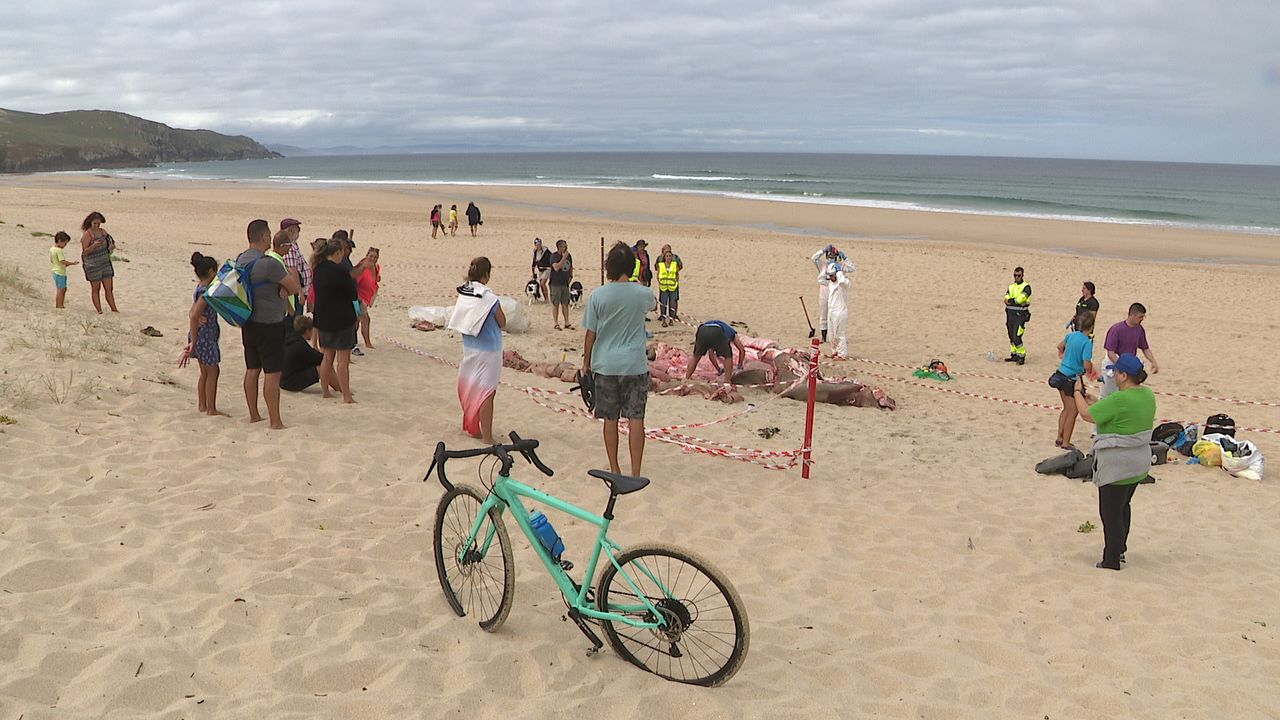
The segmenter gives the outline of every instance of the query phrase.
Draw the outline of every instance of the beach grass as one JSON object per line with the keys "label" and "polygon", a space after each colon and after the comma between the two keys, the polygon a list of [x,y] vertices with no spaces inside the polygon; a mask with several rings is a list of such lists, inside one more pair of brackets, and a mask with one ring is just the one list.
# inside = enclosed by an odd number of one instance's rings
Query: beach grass
{"label": "beach grass", "polygon": [[6,266],[0,266],[0,298],[34,298],[39,296],[37,289],[31,282],[24,277],[20,269],[16,266]]}

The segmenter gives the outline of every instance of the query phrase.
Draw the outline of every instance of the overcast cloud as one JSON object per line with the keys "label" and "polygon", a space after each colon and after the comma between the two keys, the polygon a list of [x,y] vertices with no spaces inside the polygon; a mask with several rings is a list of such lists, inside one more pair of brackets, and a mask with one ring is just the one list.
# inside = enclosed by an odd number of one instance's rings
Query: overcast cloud
{"label": "overcast cloud", "polygon": [[719,150],[918,153],[1075,157],[1280,164],[1280,0],[826,0],[792,3],[728,0],[663,1],[502,0],[428,3],[406,0],[188,0],[176,2],[125,0],[7,0],[0,9],[0,107],[39,113],[78,109],[115,109],[183,128],[203,128],[304,147],[463,144],[549,149]]}

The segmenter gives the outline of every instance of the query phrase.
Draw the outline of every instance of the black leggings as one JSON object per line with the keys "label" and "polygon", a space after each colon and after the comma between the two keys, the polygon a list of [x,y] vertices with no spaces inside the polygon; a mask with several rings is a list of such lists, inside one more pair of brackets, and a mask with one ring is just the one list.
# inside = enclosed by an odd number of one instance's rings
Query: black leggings
{"label": "black leggings", "polygon": [[1011,346],[1019,347],[1023,346],[1023,334],[1025,325],[1029,320],[1029,312],[1021,310],[1007,310],[1006,315],[1006,325]]}
{"label": "black leggings", "polygon": [[1120,565],[1120,556],[1126,552],[1131,518],[1131,500],[1138,485],[1134,484],[1120,485],[1111,484],[1099,487],[1099,512],[1103,527],[1105,543],[1102,564],[1107,567],[1118,569]]}

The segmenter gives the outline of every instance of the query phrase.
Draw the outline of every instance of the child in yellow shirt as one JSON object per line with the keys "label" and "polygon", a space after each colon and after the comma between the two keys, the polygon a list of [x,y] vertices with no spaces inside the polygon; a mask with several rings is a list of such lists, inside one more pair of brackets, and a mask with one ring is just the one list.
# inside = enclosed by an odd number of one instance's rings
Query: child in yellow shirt
{"label": "child in yellow shirt", "polygon": [[54,244],[50,249],[50,256],[52,272],[56,290],[55,308],[63,310],[67,286],[67,266],[80,264],[76,261],[67,261],[64,250],[70,240],[70,236],[66,232],[60,231],[55,235]]}

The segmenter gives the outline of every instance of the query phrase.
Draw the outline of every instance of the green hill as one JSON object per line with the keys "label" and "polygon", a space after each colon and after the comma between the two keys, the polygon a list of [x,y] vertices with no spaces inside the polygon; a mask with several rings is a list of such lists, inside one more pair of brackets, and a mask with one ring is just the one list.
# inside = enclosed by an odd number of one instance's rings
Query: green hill
{"label": "green hill", "polygon": [[0,109],[0,173],[19,173],[151,166],[163,162],[184,162],[283,157],[245,136],[228,136],[205,130],[183,130],[122,113],[96,110],[39,114]]}

